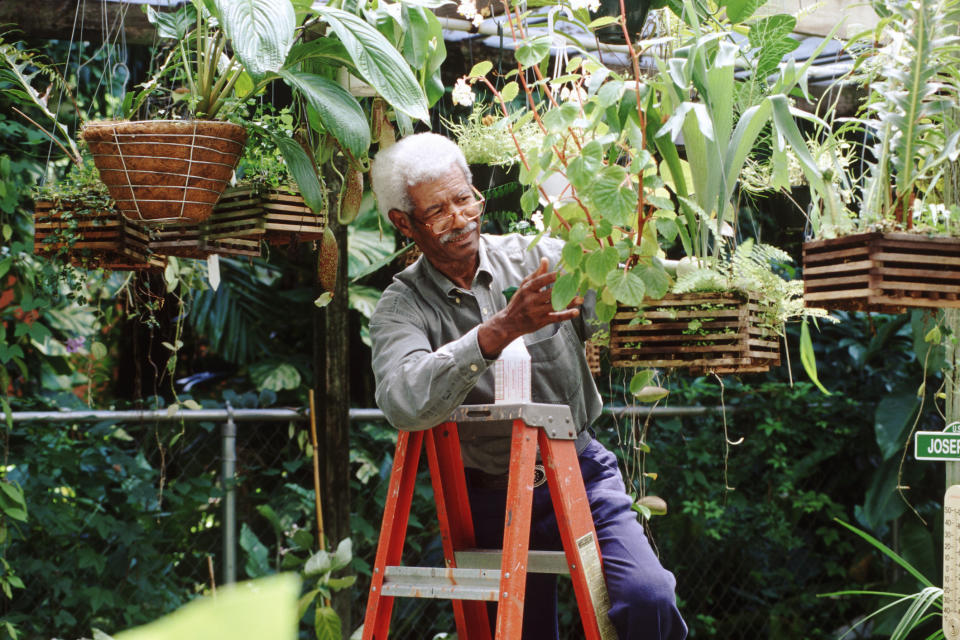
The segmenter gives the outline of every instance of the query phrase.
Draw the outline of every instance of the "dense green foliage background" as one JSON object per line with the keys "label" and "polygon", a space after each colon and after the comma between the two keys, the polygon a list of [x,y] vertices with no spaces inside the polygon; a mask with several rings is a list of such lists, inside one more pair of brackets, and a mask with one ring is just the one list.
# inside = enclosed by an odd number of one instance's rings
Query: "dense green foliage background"
{"label": "dense green foliage background", "polygon": [[[912,589],[910,581],[833,520],[857,523],[894,547],[935,581],[939,580],[939,505],[943,484],[942,466],[906,461],[899,481],[902,450],[917,418],[924,428],[943,428],[933,407],[942,355],[922,342],[932,317],[918,313],[897,316],[838,314],[839,323],[822,325],[815,339],[821,379],[833,395],[822,395],[798,372],[797,331],[791,328],[788,340],[796,381],[788,382],[786,368],[746,379],[670,376],[668,406],[723,406],[727,412],[638,423],[604,417],[596,432],[632,469],[640,452],[630,445],[630,430],[646,431],[645,478],[632,488],[665,498],[670,512],[651,519],[651,533],[665,564],[677,575],[679,596],[694,638],[832,638],[875,603],[864,600],[818,598],[819,594],[847,587]],[[4,236],[0,266],[0,393],[12,410],[144,405],[161,406],[193,399],[208,407],[303,406],[311,379],[312,247],[275,252],[264,261],[223,261],[223,282],[215,293],[204,284],[202,265],[189,265],[191,290],[171,296],[161,276],[84,273],[33,258],[30,189],[44,175],[62,173],[62,165],[46,162],[47,145],[35,130],[12,116],[10,98],[0,95],[0,221]],[[0,514],[0,583],[8,585],[0,600],[0,636],[85,638],[94,626],[113,631],[151,620],[209,588],[208,558],[220,554],[219,436],[215,425],[14,424],[3,423],[1,481],[23,488],[29,513],[25,522]],[[248,425],[240,450],[240,538],[243,573],[250,578],[292,567],[314,529],[306,430],[296,425]],[[356,424],[349,452],[352,461],[354,570],[360,578],[352,593],[359,611],[364,604],[396,434],[386,424]],[[363,319],[389,275],[380,271],[355,285],[354,406],[373,406]],[[404,600],[395,610],[395,637],[421,638],[453,628],[447,604]],[[420,482],[412,516],[409,561],[438,562],[440,551],[428,482]],[[354,238],[355,274],[391,251],[394,238],[381,232],[367,202],[368,217]],[[754,206],[755,222],[768,236],[787,233],[761,201]],[[610,405],[623,403],[625,381],[617,374],[603,375],[600,383]],[[171,340],[179,326],[185,344],[170,369],[162,342]],[[566,637],[577,637],[575,614],[564,608]],[[858,637],[882,637],[890,622],[880,622]],[[88,99],[79,104],[90,115],[101,112],[104,104]],[[907,496],[923,522],[897,494],[897,485],[908,486]],[[190,392],[175,382],[198,373]],[[66,59],[64,46],[53,44],[51,58]],[[65,346],[80,337],[83,345],[72,351]],[[74,73],[96,73],[96,64]],[[798,244],[798,229],[785,244]],[[95,358],[94,342],[106,352]]]}

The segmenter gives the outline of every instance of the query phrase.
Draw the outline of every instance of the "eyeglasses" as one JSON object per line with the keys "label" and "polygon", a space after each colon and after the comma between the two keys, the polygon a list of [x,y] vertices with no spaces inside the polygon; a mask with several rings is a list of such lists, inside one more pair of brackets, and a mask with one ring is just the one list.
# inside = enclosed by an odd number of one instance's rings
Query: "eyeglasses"
{"label": "eyeglasses", "polygon": [[428,220],[416,221],[429,229],[434,235],[441,236],[452,228],[456,216],[458,215],[468,222],[476,220],[483,214],[485,206],[485,199],[479,191],[471,185],[472,194],[461,195],[449,209],[432,216]]}

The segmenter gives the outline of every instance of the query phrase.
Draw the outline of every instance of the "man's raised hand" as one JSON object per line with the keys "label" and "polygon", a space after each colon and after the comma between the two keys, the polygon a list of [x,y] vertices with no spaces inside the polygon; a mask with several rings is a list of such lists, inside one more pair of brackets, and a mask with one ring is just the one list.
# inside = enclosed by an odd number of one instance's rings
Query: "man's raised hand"
{"label": "man's raised hand", "polygon": [[487,359],[497,358],[504,347],[518,337],[535,331],[550,324],[574,318],[579,315],[579,306],[583,301],[582,297],[576,297],[564,310],[554,311],[551,301],[551,288],[557,277],[558,273],[549,271],[549,260],[544,257],[535,271],[524,278],[505,308],[479,326],[478,341],[482,353]]}

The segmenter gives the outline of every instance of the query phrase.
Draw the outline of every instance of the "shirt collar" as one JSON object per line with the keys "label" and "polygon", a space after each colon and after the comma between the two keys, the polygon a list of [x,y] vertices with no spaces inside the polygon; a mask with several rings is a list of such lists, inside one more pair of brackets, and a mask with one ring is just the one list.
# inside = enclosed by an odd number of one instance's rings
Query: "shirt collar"
{"label": "shirt collar", "polygon": [[[421,283],[417,281],[424,277],[440,291],[451,297],[460,291],[459,287],[433,266],[424,256],[413,268],[400,273],[397,277],[415,288]],[[487,252],[487,241],[485,235],[481,233],[478,251],[479,255],[478,268],[474,280],[474,284],[490,284],[493,279],[493,270]]]}

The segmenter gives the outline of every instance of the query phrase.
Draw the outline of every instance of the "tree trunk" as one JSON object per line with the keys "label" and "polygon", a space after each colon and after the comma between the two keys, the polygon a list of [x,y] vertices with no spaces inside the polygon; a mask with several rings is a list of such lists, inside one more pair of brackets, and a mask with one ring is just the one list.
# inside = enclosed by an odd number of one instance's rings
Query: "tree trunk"
{"label": "tree trunk", "polygon": [[[337,224],[336,195],[339,189],[339,176],[325,168],[330,203],[328,223],[337,240],[339,255],[336,286],[333,299],[326,307],[317,309],[314,318],[314,352],[321,495],[325,536],[329,547],[335,547],[341,540],[350,536],[350,516],[351,506],[349,482],[350,475],[349,462],[349,342],[347,268],[347,227]],[[352,629],[350,592],[339,592],[333,596],[333,605],[341,619],[345,636],[349,635]],[[317,298],[324,292],[315,284]]]}

